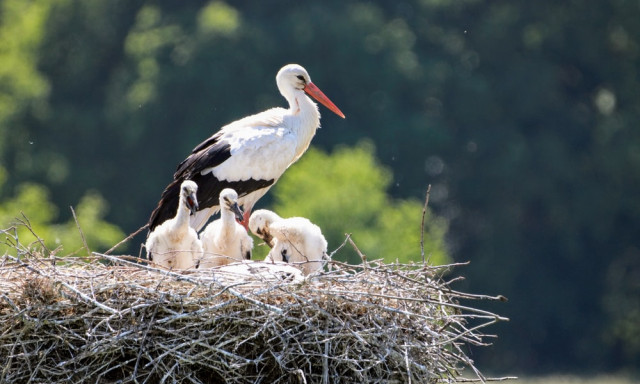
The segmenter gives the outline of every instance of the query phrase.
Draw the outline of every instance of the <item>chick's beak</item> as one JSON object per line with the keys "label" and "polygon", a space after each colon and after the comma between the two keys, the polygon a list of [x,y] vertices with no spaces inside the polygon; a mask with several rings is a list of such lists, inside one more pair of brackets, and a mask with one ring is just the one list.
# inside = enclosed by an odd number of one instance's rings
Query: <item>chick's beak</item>
{"label": "chick's beak", "polygon": [[196,196],[195,194],[189,194],[186,199],[189,210],[190,210],[191,214],[195,214],[198,211],[199,207]]}
{"label": "chick's beak", "polygon": [[235,216],[238,222],[242,223],[244,220],[244,213],[243,211],[237,203],[233,203],[231,206],[231,209]]}

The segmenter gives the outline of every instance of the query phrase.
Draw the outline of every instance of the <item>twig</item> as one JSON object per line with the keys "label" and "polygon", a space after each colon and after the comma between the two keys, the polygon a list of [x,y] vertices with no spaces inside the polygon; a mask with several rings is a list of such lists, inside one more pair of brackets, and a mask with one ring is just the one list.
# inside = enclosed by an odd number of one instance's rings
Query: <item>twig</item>
{"label": "twig", "polygon": [[91,255],[91,251],[90,250],[83,232],[81,228],[74,209],[71,205],[70,208],[75,222],[81,237],[82,241],[87,252],[87,255]]}
{"label": "twig", "polygon": [[405,363],[408,380],[408,384],[412,384],[412,379],[411,368],[409,362],[408,350],[405,344],[404,349],[404,353]]}
{"label": "twig", "polygon": [[329,257],[332,261],[333,259],[334,254],[344,247],[349,240],[351,236],[351,234],[345,234],[345,239],[340,246],[337,247],[329,256]]}
{"label": "twig", "polygon": [[118,247],[122,244],[139,234],[142,231],[147,228],[148,228],[148,223],[147,223],[121,241],[105,252],[103,253],[107,255],[108,255]]}
{"label": "twig", "polygon": [[[177,279],[177,280],[188,281],[198,284],[198,280],[186,276],[178,273],[163,269],[150,267],[150,266],[135,264],[133,262],[108,255],[94,252],[94,255],[103,257],[112,261],[132,264],[148,270],[152,270]],[[259,301],[242,294],[236,290],[218,283],[221,286],[227,289],[233,295],[240,299],[277,313],[282,313],[282,310],[276,307]]]}
{"label": "twig", "polygon": [[[51,252],[46,246],[44,242],[34,231],[29,220],[23,212],[20,212],[23,219],[17,219],[19,223],[20,224],[26,227],[37,240],[45,251],[47,251],[47,254],[51,254]],[[16,236],[16,242],[17,240],[17,234]]]}
{"label": "twig", "polygon": [[362,261],[363,268],[366,269],[367,267],[367,258],[359,249],[351,237],[348,237],[348,240],[355,250],[357,254],[358,254]]}
{"label": "twig", "polygon": [[306,378],[303,371],[300,369],[298,369],[293,372],[300,378],[301,384],[307,384]]}
{"label": "twig", "polygon": [[[199,382],[206,376],[212,381],[286,383],[290,381],[346,383],[357,382],[390,382],[400,377],[408,383],[505,381],[512,378],[486,379],[466,354],[466,346],[485,346],[492,336],[483,330],[505,317],[464,305],[470,300],[500,300],[500,296],[474,295],[453,290],[448,286],[457,280],[443,277],[452,269],[467,263],[432,266],[425,263],[386,263],[381,259],[368,261],[348,235],[339,249],[349,242],[361,254],[362,264],[352,265],[332,260],[330,272],[308,276],[301,282],[291,284],[279,279],[242,275],[227,275],[217,269],[174,271],[157,268],[136,257],[92,253],[90,257],[43,258],[15,240],[18,255],[0,255],[0,356],[10,356],[0,374],[2,383],[47,382],[117,381],[124,384],[155,382]],[[258,270],[266,265],[256,261],[249,269]],[[472,379],[460,377],[464,370],[470,370]],[[65,260],[53,268],[49,260]]]}
{"label": "twig", "polygon": [[[63,281],[58,281],[61,285],[75,293],[84,300],[112,314],[119,314],[119,312],[89,297],[80,291]],[[32,266],[12,256],[8,255],[6,256],[12,259],[26,268],[35,273],[42,276],[46,276],[43,273]]]}
{"label": "twig", "polygon": [[457,382],[473,383],[478,382],[496,382],[512,380],[518,380],[518,376],[505,376],[507,377],[493,378],[484,378],[484,380],[480,379],[481,378],[476,379],[462,378],[457,378],[456,381]]}
{"label": "twig", "polygon": [[[325,384],[329,384],[329,369],[328,365],[329,353],[329,346],[330,340],[325,340],[324,345],[324,353],[322,357],[323,372],[322,379],[322,383]],[[328,333],[328,323],[327,328],[324,333]]]}
{"label": "twig", "polygon": [[139,349],[140,349],[136,359],[132,376],[135,378],[137,377],[138,368],[142,354],[146,346],[146,342],[149,331],[153,325],[160,305],[158,304],[154,306],[154,309],[150,319],[148,322],[147,326],[144,331],[142,338],[140,342]]}
{"label": "twig", "polygon": [[431,187],[431,184],[429,184],[426,193],[425,203],[423,207],[422,215],[421,230],[421,252],[422,260],[423,264],[424,264],[430,260],[425,260],[424,241],[424,229],[425,217],[429,200]]}
{"label": "twig", "polygon": [[94,305],[112,314],[119,314],[119,312],[118,311],[103,304],[89,297],[79,290],[73,287],[67,283],[62,281],[58,282],[66,288],[70,290],[76,294],[85,301]]}

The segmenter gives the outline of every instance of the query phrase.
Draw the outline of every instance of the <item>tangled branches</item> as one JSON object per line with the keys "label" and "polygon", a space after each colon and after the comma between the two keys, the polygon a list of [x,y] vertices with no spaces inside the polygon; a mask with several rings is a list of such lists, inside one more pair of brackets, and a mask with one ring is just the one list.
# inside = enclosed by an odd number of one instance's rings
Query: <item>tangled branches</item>
{"label": "tangled branches", "polygon": [[155,383],[160,382],[223,383],[434,383],[465,381],[487,381],[465,354],[466,345],[486,345],[484,327],[505,319],[497,315],[461,304],[474,299],[498,299],[456,292],[441,276],[453,266],[386,264],[376,261],[354,266],[332,261],[327,271],[297,283],[262,274],[229,277],[221,270],[201,270],[178,273],[154,268],[133,257],[95,254],[90,258],[43,256],[22,246],[15,255],[6,254],[0,258],[0,361],[6,362],[0,369],[0,383],[45,382]]}

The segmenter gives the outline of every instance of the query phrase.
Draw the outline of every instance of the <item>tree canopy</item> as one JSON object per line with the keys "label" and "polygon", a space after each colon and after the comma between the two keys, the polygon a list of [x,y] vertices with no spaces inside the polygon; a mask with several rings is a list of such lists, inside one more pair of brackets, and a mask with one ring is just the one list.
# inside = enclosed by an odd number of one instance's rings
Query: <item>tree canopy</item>
{"label": "tree canopy", "polygon": [[[274,188],[274,210],[282,217],[300,216],[313,218],[314,222],[322,229],[331,249],[337,248],[344,240],[347,230],[360,250],[370,260],[383,259],[387,262],[421,262],[422,203],[414,199],[404,199],[397,201],[385,193],[392,180],[392,173],[376,163],[373,145],[369,142],[363,142],[353,148],[339,146],[330,155],[312,147],[297,164],[289,169]],[[425,231],[424,252],[431,262],[443,264],[449,261],[444,242],[446,219],[435,217],[429,212],[425,219]],[[349,246],[340,253],[339,257],[355,264],[360,262],[360,256]]]}

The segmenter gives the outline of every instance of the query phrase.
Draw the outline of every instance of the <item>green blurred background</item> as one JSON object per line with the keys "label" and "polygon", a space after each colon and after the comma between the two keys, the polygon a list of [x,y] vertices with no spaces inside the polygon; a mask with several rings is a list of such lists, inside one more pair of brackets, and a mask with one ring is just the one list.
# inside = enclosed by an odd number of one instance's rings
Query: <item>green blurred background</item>
{"label": "green blurred background", "polygon": [[[40,235],[62,254],[74,252],[75,225],[68,207],[73,205],[93,250],[103,251],[144,224],[178,163],[200,142],[226,123],[285,102],[277,92],[274,75],[282,65],[294,62],[305,66],[314,81],[348,116],[344,121],[322,107],[322,126],[313,141],[314,146],[258,205],[290,215],[304,215],[323,225],[332,251],[349,232],[368,254],[390,260],[420,260],[420,222],[427,184],[431,186],[425,250],[434,262],[471,261],[469,266],[455,270],[467,278],[455,288],[479,293],[508,296],[508,303],[480,305],[512,319],[490,330],[499,336],[491,347],[470,351],[480,369],[501,374],[588,373],[639,374],[640,353],[640,1],[448,0],[375,1],[329,0],[321,2],[267,1],[1,0],[0,13],[0,219],[5,228],[22,212],[35,224]],[[120,251],[137,254],[145,235],[141,235]],[[347,250],[341,257],[355,261]]]}

